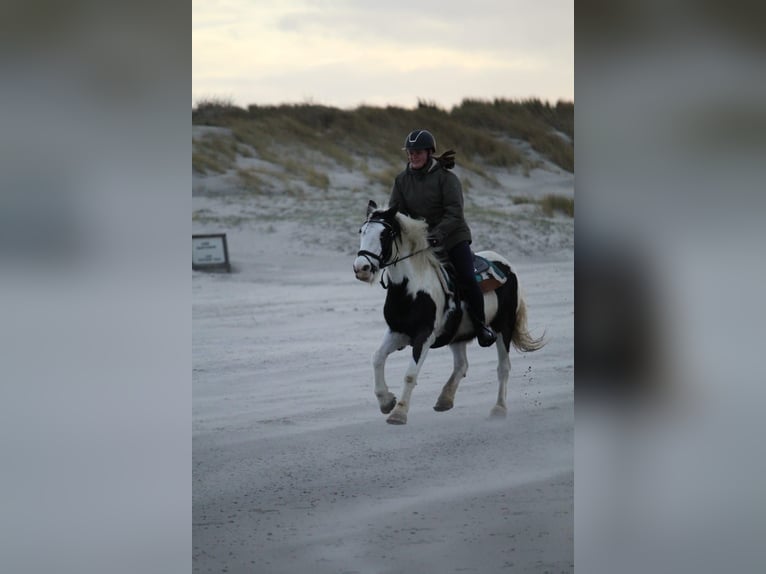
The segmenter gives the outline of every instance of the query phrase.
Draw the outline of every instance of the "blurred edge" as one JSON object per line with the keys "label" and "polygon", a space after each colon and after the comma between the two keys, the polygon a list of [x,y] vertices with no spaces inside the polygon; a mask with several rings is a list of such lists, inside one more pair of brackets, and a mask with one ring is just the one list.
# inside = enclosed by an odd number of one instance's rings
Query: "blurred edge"
{"label": "blurred edge", "polygon": [[0,440],[3,456],[0,538],[4,572],[187,572],[191,570],[190,317],[188,254],[190,199],[190,152],[188,96],[191,69],[189,5],[184,3],[46,2],[7,2],[3,9],[0,62],[3,86],[0,97],[0,209],[1,325],[3,398],[0,404]]}
{"label": "blurred edge", "polygon": [[[762,389],[763,257],[764,58],[763,7],[754,3],[585,1],[576,4],[577,191],[578,195],[576,285],[577,332],[576,567],[585,572],[675,572],[762,571],[764,538]],[[11,2],[3,19],[0,194],[0,262],[3,266],[4,399],[2,405],[3,485],[2,554],[8,571],[104,572],[189,571],[190,510],[189,305],[178,293],[188,293],[189,133],[187,102],[190,69],[188,4]],[[603,322],[589,339],[588,320],[601,314]],[[608,284],[607,297],[585,297]]]}
{"label": "blurred edge", "polygon": [[766,149],[766,96],[764,6],[753,2],[607,2],[590,0],[576,3],[576,199],[576,475],[575,506],[576,568],[584,572],[757,572],[766,567],[762,541],[766,532],[766,504],[761,493],[766,473],[759,437],[763,436],[764,369],[762,364],[764,311],[762,288],[766,271],[761,247],[766,243],[764,180]]}

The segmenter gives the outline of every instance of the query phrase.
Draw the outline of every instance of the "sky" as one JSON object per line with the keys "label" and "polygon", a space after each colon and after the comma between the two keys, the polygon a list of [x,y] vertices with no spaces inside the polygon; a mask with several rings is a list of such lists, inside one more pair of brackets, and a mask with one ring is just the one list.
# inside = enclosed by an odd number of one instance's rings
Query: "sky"
{"label": "sky", "polygon": [[574,100],[574,19],[573,0],[385,0],[193,0],[192,35],[192,104],[208,99],[224,99],[241,106],[292,103],[313,103],[349,109],[360,105],[414,107],[422,100],[448,108],[467,98],[484,100],[534,98],[550,101]]}

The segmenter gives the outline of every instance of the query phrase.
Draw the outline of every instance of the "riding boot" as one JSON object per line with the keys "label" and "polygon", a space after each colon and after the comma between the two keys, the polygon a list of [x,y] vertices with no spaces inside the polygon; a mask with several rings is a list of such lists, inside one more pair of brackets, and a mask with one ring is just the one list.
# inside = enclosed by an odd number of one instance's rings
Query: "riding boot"
{"label": "riding boot", "polygon": [[495,343],[497,339],[497,336],[493,330],[486,325],[484,321],[473,312],[468,311],[470,318],[476,332],[478,344],[482,347],[488,347]]}

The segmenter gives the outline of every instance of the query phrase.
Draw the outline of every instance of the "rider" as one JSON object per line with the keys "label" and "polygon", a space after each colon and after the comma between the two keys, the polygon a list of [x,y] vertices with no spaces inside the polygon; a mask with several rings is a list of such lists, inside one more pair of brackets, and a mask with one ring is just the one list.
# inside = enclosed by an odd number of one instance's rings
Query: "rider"
{"label": "rider", "polygon": [[473,257],[470,245],[472,239],[470,230],[464,218],[462,186],[458,178],[450,170],[454,165],[454,153],[451,149],[436,157],[435,137],[428,130],[414,130],[407,135],[404,149],[409,160],[406,169],[396,176],[389,202],[389,207],[394,207],[411,217],[425,219],[428,224],[430,244],[446,253],[455,270],[456,279],[467,305],[468,313],[476,331],[479,344],[484,347],[492,345],[496,340],[496,334],[486,325],[483,296],[474,275]]}

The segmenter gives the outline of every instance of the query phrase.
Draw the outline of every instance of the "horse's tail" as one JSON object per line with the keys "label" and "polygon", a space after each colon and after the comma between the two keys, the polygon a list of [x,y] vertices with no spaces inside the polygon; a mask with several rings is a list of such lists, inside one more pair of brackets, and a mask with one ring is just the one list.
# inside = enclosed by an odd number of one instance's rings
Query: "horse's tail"
{"label": "horse's tail", "polygon": [[512,334],[511,342],[518,352],[531,352],[541,349],[546,343],[545,338],[545,332],[539,338],[535,338],[529,333],[527,325],[527,308],[522,294],[520,285],[517,285],[518,292],[518,297],[516,313],[516,319]]}

